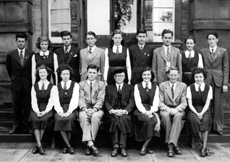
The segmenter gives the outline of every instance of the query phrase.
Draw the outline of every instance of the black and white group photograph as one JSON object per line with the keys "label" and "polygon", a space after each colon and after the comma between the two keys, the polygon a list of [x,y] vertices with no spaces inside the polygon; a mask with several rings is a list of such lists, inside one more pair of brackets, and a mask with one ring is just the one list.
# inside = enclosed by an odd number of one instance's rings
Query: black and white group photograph
{"label": "black and white group photograph", "polygon": [[224,0],[0,0],[0,162],[116,162],[228,162],[230,157],[230,92],[229,88],[230,22],[230,0]]}

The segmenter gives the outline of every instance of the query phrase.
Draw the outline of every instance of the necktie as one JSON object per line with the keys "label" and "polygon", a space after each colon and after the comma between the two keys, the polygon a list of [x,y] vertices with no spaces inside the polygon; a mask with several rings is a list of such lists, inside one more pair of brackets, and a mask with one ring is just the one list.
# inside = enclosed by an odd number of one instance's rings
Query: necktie
{"label": "necktie", "polygon": [[65,50],[65,54],[68,53],[68,47],[66,45]]}
{"label": "necktie", "polygon": [[198,88],[198,92],[200,95],[201,91],[201,86],[199,86]]}
{"label": "necktie", "polygon": [[148,93],[149,90],[148,83],[146,83],[146,87],[145,88]]}
{"label": "necktie", "polygon": [[212,47],[210,52],[211,56],[212,60],[214,57],[214,49]]}
{"label": "necktie", "polygon": [[65,81],[64,86],[64,90],[67,90],[67,85]]}
{"label": "necktie", "polygon": [[172,98],[174,98],[174,84],[172,84],[171,90],[172,94]]}
{"label": "necktie", "polygon": [[92,100],[92,82],[90,82],[90,100]]}
{"label": "necktie", "polygon": [[43,54],[43,59],[46,59],[46,56],[44,51]]}
{"label": "necktie", "polygon": [[45,84],[43,82],[41,89],[43,92],[45,89]]}
{"label": "necktie", "polygon": [[190,50],[188,58],[191,59],[191,52]]}
{"label": "necktie", "polygon": [[20,62],[23,67],[24,58],[23,55],[23,51],[21,49],[20,53],[19,58],[20,56]]}
{"label": "necktie", "polygon": [[144,47],[140,46],[140,50],[144,49],[142,48]]}
{"label": "necktie", "polygon": [[121,85],[119,85],[118,88],[118,92],[121,93]]}
{"label": "necktie", "polygon": [[89,50],[89,54],[92,54],[92,48],[90,46]]}
{"label": "necktie", "polygon": [[166,58],[169,63],[170,61],[170,54],[169,47],[167,47],[167,58]]}
{"label": "necktie", "polygon": [[116,53],[118,56],[119,52],[119,47],[117,47]]}

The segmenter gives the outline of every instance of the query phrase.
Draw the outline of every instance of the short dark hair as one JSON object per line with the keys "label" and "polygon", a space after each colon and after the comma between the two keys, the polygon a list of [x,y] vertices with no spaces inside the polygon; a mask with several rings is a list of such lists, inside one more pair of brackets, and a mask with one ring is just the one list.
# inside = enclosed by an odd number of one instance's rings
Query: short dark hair
{"label": "short dark hair", "polygon": [[27,40],[27,34],[24,32],[23,32],[16,33],[16,37],[15,35],[16,40],[19,38],[25,38],[23,39]]}
{"label": "short dark hair", "polygon": [[117,74],[121,73],[125,73],[125,69],[123,68],[118,69],[114,70],[113,75],[115,76]]}
{"label": "short dark hair", "polygon": [[122,38],[121,45],[124,45],[124,33],[119,29],[117,29],[111,33],[110,47],[112,48],[114,44],[113,40],[111,39],[115,36],[113,35],[120,34],[123,39]]}
{"label": "short dark hair", "polygon": [[93,31],[89,31],[90,32],[87,32],[86,36],[87,38],[87,35],[91,35],[95,37],[93,38],[97,38],[97,36]]}
{"label": "short dark hair", "polygon": [[175,70],[179,72],[177,73],[180,73],[179,70],[179,68],[177,67],[172,66],[174,67],[170,67],[168,73],[170,73],[170,71]]}
{"label": "short dark hair", "polygon": [[216,32],[211,32],[207,34],[206,37],[208,40],[209,35],[214,35],[218,40],[218,33]]}
{"label": "short dark hair", "polygon": [[194,80],[195,75],[201,73],[203,74],[205,80],[207,76],[207,72],[204,68],[196,67],[192,69],[192,77]]}
{"label": "short dark hair", "polygon": [[186,44],[188,39],[192,39],[195,45],[196,41],[196,39],[192,36],[188,36],[184,41],[185,45]]}
{"label": "short dark hair", "polygon": [[[150,71],[151,73],[151,77],[152,75],[151,79],[151,83],[155,77],[154,73],[153,72],[149,66],[146,66],[141,72],[141,78],[142,78],[142,74],[147,71]],[[144,79],[142,79],[142,80],[143,80]]]}
{"label": "short dark hair", "polygon": [[40,46],[41,42],[47,41],[48,43],[48,48],[49,50],[52,46],[52,44],[49,38],[47,37],[40,37],[37,39],[36,46],[39,50],[40,49],[42,48]]}
{"label": "short dark hair", "polygon": [[39,75],[39,70],[43,69],[47,69],[46,70],[49,76],[52,72],[53,74],[53,72],[49,67],[44,64],[43,64],[41,65],[38,67],[37,66],[36,73],[36,78],[40,78]]}
{"label": "short dark hair", "polygon": [[137,35],[141,33],[142,33],[147,35],[147,33],[145,29],[139,29],[136,34]]}
{"label": "short dark hair", "polygon": [[65,36],[70,36],[72,39],[72,34],[68,31],[62,31],[60,34],[62,38]]}
{"label": "short dark hair", "polygon": [[69,70],[70,74],[73,74],[73,69],[67,64],[62,64],[60,65],[59,66],[57,70],[56,70],[59,76],[61,75],[62,71],[67,70]]}
{"label": "short dark hair", "polygon": [[173,36],[173,31],[172,31],[168,29],[165,29],[163,30],[161,35],[162,35],[163,38],[164,36],[164,35],[169,33],[170,34]]}
{"label": "short dark hair", "polygon": [[89,66],[88,64],[87,71],[90,69],[96,69],[98,73],[99,69],[99,67],[94,64],[90,64]]}

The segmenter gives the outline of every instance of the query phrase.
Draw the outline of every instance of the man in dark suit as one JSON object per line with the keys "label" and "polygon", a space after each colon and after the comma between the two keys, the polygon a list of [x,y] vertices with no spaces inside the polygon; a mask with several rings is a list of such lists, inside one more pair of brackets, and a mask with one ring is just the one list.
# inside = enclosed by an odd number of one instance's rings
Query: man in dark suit
{"label": "man in dark suit", "polygon": [[164,81],[166,82],[161,83],[159,87],[160,91],[159,98],[160,96],[160,102],[159,106],[161,118],[161,124],[166,133],[165,137],[165,141],[168,145],[168,157],[174,157],[174,154],[180,155],[181,151],[179,147],[178,146],[178,141],[180,134],[181,131],[183,127],[183,122],[182,120],[184,116],[184,109],[185,109],[187,105],[186,96],[186,91],[187,87],[185,83],[178,81],[179,75],[179,69],[176,67],[170,67],[169,70],[169,81]]}
{"label": "man in dark suit", "polygon": [[213,89],[214,94],[213,97],[212,109],[213,121],[213,127],[214,131],[215,131],[221,135],[223,134],[223,105],[224,93],[228,91],[229,66],[228,54],[226,49],[217,46],[218,38],[218,34],[214,32],[208,34],[207,37],[209,48],[205,48],[201,50],[201,53],[203,57],[204,62],[204,66],[208,73],[205,82],[206,83],[211,85]]}
{"label": "man in dark suit", "polygon": [[152,70],[156,77],[154,78],[154,82],[158,83],[159,84],[167,80],[168,80],[168,76],[169,68],[171,67],[175,67],[179,68],[180,73],[178,74],[180,75],[179,78],[180,82],[182,79],[182,67],[180,50],[177,48],[172,46],[171,44],[173,40],[173,32],[170,30],[164,29],[162,33],[162,36],[163,46],[156,49],[154,51],[152,63]]}
{"label": "man in dark suit", "polygon": [[134,85],[138,83],[142,82],[141,73],[144,68],[145,67],[147,66],[152,67],[153,49],[154,50],[150,45],[146,44],[147,37],[147,33],[146,30],[142,29],[139,29],[136,35],[136,40],[137,38],[138,42],[137,44],[130,47],[129,49],[131,64],[132,73],[131,80],[131,84]]}
{"label": "man in dark suit", "polygon": [[[25,50],[25,45],[27,40],[27,36],[26,33],[17,33],[16,36],[16,40],[17,46],[18,48],[8,53],[7,52],[6,64],[7,70],[9,75],[11,79],[12,99],[12,102],[14,114],[14,122],[12,130],[9,131],[10,135],[12,133],[19,133],[17,132],[23,131],[24,133],[28,133],[29,129],[28,128],[28,120],[31,107],[31,99],[30,95],[32,83],[31,74],[31,59],[33,52],[26,49]],[[19,125],[21,129],[19,129]]]}
{"label": "man in dark suit", "polygon": [[[79,50],[78,48],[71,45],[72,41],[72,36],[70,32],[68,31],[62,31],[61,34],[61,36],[64,46],[55,50],[55,52],[57,55],[58,61],[58,65],[64,64],[68,64],[73,70],[73,75],[72,73],[70,79],[74,81],[79,82],[80,81],[79,68],[79,61],[80,59],[79,54]],[[62,81],[61,80],[59,77],[58,82]]]}
{"label": "man in dark suit", "polygon": [[118,150],[119,147],[121,150],[121,156],[125,157],[127,156],[126,147],[127,134],[132,132],[131,131],[131,118],[130,114],[134,108],[135,106],[134,101],[133,90],[132,86],[125,83],[124,82],[125,77],[125,73],[124,69],[119,69],[115,71],[114,72],[114,78],[116,83],[110,85],[106,87],[106,94],[105,101],[106,117],[107,117],[110,124],[110,127],[109,132],[111,133],[111,137],[113,145],[113,150],[111,154],[112,158],[113,157],[117,156]]}

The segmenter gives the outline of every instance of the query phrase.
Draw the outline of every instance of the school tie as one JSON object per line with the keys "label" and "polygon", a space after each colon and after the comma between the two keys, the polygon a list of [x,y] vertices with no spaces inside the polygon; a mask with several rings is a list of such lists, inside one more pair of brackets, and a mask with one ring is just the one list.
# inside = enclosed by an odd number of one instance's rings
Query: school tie
{"label": "school tie", "polygon": [[210,52],[211,56],[212,60],[214,57],[214,49],[212,47]]}
{"label": "school tie", "polygon": [[200,95],[201,91],[201,84],[198,88],[198,92]]}
{"label": "school tie", "polygon": [[21,49],[20,53],[19,58],[20,56],[20,62],[23,67],[24,60],[23,53],[23,52]]}
{"label": "school tie", "polygon": [[68,46],[65,46],[65,50],[64,51],[66,55],[68,52]]}
{"label": "school tie", "polygon": [[92,54],[92,48],[90,46],[89,50],[89,54]]}
{"label": "school tie", "polygon": [[169,63],[170,61],[170,51],[168,46],[167,49],[167,54],[166,58]]}
{"label": "school tie", "polygon": [[45,89],[45,84],[43,82],[41,89],[43,92]]}
{"label": "school tie", "polygon": [[145,88],[147,92],[149,91],[149,87],[147,82],[146,85],[146,87]]}
{"label": "school tie", "polygon": [[191,59],[191,52],[190,50],[188,58]]}
{"label": "school tie", "polygon": [[172,98],[174,98],[174,84],[172,84],[171,90],[172,94]]}
{"label": "school tie", "polygon": [[64,90],[67,90],[67,85],[65,81],[64,86]]}
{"label": "school tie", "polygon": [[43,54],[43,59],[46,59],[46,56],[44,51]]}
{"label": "school tie", "polygon": [[142,48],[144,47],[140,46],[140,50],[144,49]]}
{"label": "school tie", "polygon": [[119,47],[117,47],[116,53],[118,56],[119,52]]}
{"label": "school tie", "polygon": [[119,85],[118,88],[118,92],[121,93],[121,85]]}
{"label": "school tie", "polygon": [[92,100],[92,82],[90,82],[90,100]]}

